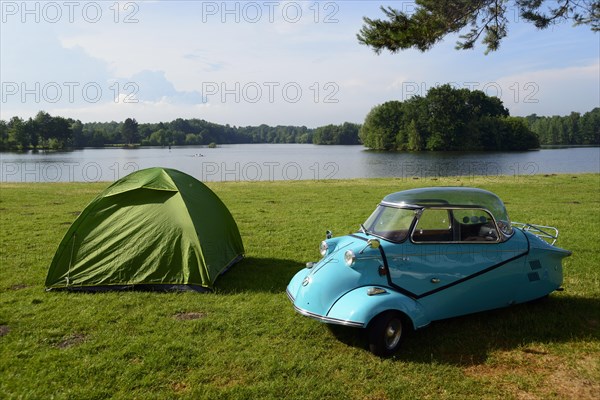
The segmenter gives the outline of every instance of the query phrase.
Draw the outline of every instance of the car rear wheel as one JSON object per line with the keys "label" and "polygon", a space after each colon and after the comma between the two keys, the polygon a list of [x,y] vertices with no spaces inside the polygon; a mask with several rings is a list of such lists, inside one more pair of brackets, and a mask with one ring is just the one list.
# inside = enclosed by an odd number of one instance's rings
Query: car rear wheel
{"label": "car rear wheel", "polygon": [[401,344],[404,337],[404,326],[402,317],[399,313],[391,312],[386,312],[376,317],[371,323],[368,328],[369,344],[370,351],[376,355],[384,357],[390,356],[397,352]]}

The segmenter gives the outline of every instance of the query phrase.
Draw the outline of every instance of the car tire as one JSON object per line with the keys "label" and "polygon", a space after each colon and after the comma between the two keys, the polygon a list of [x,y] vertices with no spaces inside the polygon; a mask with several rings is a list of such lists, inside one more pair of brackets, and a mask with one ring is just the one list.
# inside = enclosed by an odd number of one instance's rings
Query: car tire
{"label": "car tire", "polygon": [[370,351],[374,354],[381,357],[388,357],[397,352],[402,342],[405,335],[405,325],[401,314],[394,312],[387,312],[377,316],[369,325],[368,329],[369,347]]}

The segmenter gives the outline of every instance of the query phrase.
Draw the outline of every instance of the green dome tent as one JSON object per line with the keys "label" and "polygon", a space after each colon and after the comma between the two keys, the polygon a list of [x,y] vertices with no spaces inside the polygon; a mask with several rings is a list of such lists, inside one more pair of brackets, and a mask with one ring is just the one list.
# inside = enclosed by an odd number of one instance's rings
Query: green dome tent
{"label": "green dome tent", "polygon": [[234,219],[222,201],[205,185],[191,176],[172,169],[150,168],[135,172],[115,182],[94,199],[83,211],[71,226],[62,240],[51,263],[45,283],[46,289],[98,290],[135,288],[193,290],[204,290],[211,289],[217,277],[242,258],[244,253],[243,243]]}

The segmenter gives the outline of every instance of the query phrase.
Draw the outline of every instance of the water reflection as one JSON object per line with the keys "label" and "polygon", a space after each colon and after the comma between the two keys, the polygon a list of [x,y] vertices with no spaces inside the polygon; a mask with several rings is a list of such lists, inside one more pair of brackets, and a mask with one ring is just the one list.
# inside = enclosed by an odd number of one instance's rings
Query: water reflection
{"label": "water reflection", "polygon": [[486,176],[491,178],[502,175],[517,176],[558,173],[600,172],[600,147],[547,149],[525,152],[451,152],[395,153],[366,151],[362,146],[322,146],[291,144],[259,144],[255,145],[224,145],[214,149],[202,147],[145,148],[127,149],[87,149],[63,152],[0,153],[1,182],[19,182],[114,181],[136,170],[156,166],[179,169],[203,181],[248,181],[303,180],[391,177],[400,178],[458,176]]}

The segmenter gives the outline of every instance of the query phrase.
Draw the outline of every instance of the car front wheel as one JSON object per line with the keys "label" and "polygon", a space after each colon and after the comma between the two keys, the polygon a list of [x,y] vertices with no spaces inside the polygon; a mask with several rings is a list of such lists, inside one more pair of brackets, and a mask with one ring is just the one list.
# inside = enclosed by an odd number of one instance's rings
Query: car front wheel
{"label": "car front wheel", "polygon": [[390,312],[386,312],[376,317],[371,323],[368,328],[369,346],[371,352],[376,355],[386,357],[393,355],[399,348],[404,337],[404,329],[402,317],[398,313]]}

